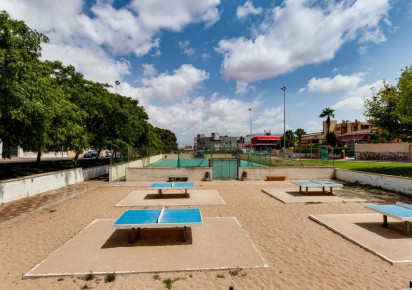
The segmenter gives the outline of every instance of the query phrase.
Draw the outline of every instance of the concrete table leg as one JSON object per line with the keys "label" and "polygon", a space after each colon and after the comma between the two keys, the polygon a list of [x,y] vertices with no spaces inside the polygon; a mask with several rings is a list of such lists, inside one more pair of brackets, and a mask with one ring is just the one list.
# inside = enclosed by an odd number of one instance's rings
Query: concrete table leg
{"label": "concrete table leg", "polygon": [[383,222],[382,226],[385,227],[387,227],[388,226],[387,217],[386,215],[383,215]]}

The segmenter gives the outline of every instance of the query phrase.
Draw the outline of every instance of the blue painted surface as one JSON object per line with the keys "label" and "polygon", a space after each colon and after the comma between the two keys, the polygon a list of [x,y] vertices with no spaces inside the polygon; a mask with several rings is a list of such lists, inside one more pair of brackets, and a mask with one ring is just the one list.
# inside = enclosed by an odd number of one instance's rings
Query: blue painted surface
{"label": "blue painted surface", "polygon": [[[128,210],[124,212],[114,224],[115,225],[145,225],[156,224],[161,211],[162,210]],[[165,209],[162,217],[160,221],[161,224],[176,224],[180,223],[184,224],[193,223],[202,223],[202,218],[200,213],[200,209]]]}
{"label": "blue painted surface", "polygon": [[375,209],[392,215],[397,216],[404,218],[407,218],[412,217],[412,210],[407,208],[395,205],[367,205],[366,207],[374,208]]}
{"label": "blue painted surface", "polygon": [[301,186],[311,186],[316,185],[316,186],[320,185],[312,182],[306,181],[292,181],[292,183],[297,184]]}
{"label": "blue painted surface", "polygon": [[[194,188],[195,186],[193,182],[181,182],[177,183],[175,182],[173,186],[175,188],[188,187],[192,187]],[[171,183],[154,183],[149,187],[152,188],[172,188],[172,184],[174,183],[169,182]]]}
{"label": "blue painted surface", "polygon": [[311,182],[323,185],[330,185],[332,186],[341,185],[341,184],[330,181],[317,181],[319,180],[314,181],[310,180],[310,182]]}
{"label": "blue painted surface", "polygon": [[114,224],[115,225],[124,225],[145,224],[155,224],[157,223],[157,219],[161,211],[162,210],[126,210]]}
{"label": "blue painted surface", "polygon": [[169,210],[164,210],[164,212],[160,222],[162,224],[166,224],[187,223],[202,223],[202,219],[201,217],[200,210],[199,209],[167,209]]}

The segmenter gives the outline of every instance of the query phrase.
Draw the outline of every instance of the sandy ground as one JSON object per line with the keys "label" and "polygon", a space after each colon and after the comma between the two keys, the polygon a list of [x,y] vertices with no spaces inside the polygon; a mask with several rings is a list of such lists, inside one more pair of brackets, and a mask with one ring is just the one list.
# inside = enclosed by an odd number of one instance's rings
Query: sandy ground
{"label": "sandy ground", "polygon": [[392,265],[309,219],[308,214],[365,213],[371,213],[360,203],[285,204],[262,192],[262,188],[284,187],[288,186],[288,182],[261,182],[214,181],[195,184],[206,190],[217,190],[225,201],[227,205],[200,206],[203,216],[210,217],[235,216],[269,266],[269,268],[235,271],[212,271],[148,274],[118,275],[113,283],[105,283],[104,278],[98,276],[89,281],[78,278],[47,278],[22,280],[23,275],[78,233],[95,219],[117,219],[125,208],[116,208],[115,204],[126,196],[133,190],[145,190],[144,186],[126,187],[102,187],[88,192],[13,222],[0,227],[0,246],[1,260],[0,269],[1,289],[81,289],[84,285],[96,289],[165,289],[165,285],[162,281],[169,278],[178,280],[173,284],[173,289],[228,289],[230,285],[237,289],[396,289],[407,288],[412,277],[412,265]]}

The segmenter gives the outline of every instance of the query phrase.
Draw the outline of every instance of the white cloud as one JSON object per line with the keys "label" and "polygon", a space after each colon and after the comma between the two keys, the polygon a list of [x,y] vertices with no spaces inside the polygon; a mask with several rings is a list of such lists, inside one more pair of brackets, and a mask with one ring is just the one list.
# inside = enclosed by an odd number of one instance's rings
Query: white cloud
{"label": "white cloud", "polygon": [[237,10],[236,14],[237,18],[242,19],[246,17],[246,16],[250,14],[255,15],[261,14],[263,10],[261,7],[255,8],[251,2],[250,1],[246,1],[244,5],[237,8]]}
{"label": "white cloud", "polygon": [[210,55],[206,53],[202,53],[201,57],[203,61],[205,61],[211,57]]}
{"label": "white cloud", "polygon": [[271,125],[275,124],[278,120],[283,120],[283,106],[279,106],[281,107],[269,108],[271,109],[265,108],[262,113],[258,114],[258,118],[252,122],[255,124],[262,124]]}
{"label": "white cloud", "polygon": [[[165,73],[157,74],[155,76],[142,79],[142,87],[135,88],[129,85],[123,86],[119,92],[131,97],[138,99],[144,106],[149,105],[152,99],[158,99],[166,101],[181,101],[186,99],[189,95],[192,92],[201,85],[201,83],[209,78],[209,73],[203,70],[198,69],[189,64],[183,64],[179,69],[174,70],[172,74]],[[154,67],[149,67],[149,71],[156,71]]]}
{"label": "white cloud", "polygon": [[307,87],[309,92],[328,92],[340,90],[349,90],[353,88],[358,86],[365,78],[366,73],[360,72],[350,75],[344,76],[340,74],[336,75],[333,79],[329,78],[313,78],[309,80]]}
{"label": "white cloud", "polygon": [[305,92],[306,89],[304,88],[300,88],[302,89],[299,89],[298,93],[300,94],[304,92]]}
{"label": "white cloud", "polygon": [[242,102],[242,101],[225,97],[219,97],[218,94],[213,94],[208,100],[203,97],[196,97],[190,100],[185,100],[166,106],[158,106],[150,105],[146,107],[152,124],[159,127],[168,128],[172,130],[177,130],[192,137],[199,133],[223,132],[222,133],[230,132],[236,135],[249,133],[249,114],[248,107],[259,106],[256,100],[251,103]]}
{"label": "white cloud", "polygon": [[143,75],[147,77],[155,77],[153,76],[157,75],[157,71],[154,66],[153,64],[142,64],[143,69],[144,71],[143,70]]}
{"label": "white cloud", "polygon": [[195,52],[195,50],[194,49],[189,47],[190,46],[190,42],[191,41],[187,40],[183,42],[180,42],[178,43],[181,50],[182,50],[182,54],[185,54],[189,56],[193,55]]}
{"label": "white cloud", "polygon": [[160,29],[169,29],[175,31],[179,31],[186,25],[190,23],[205,22],[207,27],[214,24],[218,20],[220,16],[216,6],[220,4],[220,0],[204,0],[200,1],[184,0],[179,1],[161,0],[133,0],[130,4],[130,6],[135,12],[139,14],[139,19],[144,27],[152,31],[157,31]]}
{"label": "white cloud", "polygon": [[47,44],[43,46],[43,59],[54,60],[60,61],[65,65],[74,65],[77,71],[83,72],[87,79],[100,82],[114,83],[115,80],[121,80],[123,75],[129,74],[130,63],[128,61],[124,60],[117,61],[111,58],[99,47],[89,47],[67,46],[60,44]]}
{"label": "white cloud", "polygon": [[[216,22],[221,15],[215,6],[220,5],[220,0],[193,1],[189,0],[176,1],[162,0],[133,0],[126,6],[115,8],[112,1],[106,0],[96,0],[88,12],[92,15],[85,14],[85,0],[53,0],[36,0],[35,6],[31,0],[0,0],[0,6],[8,11],[13,18],[22,19],[32,28],[47,34],[52,45],[44,48],[43,59],[63,59],[65,64],[72,64],[89,78],[103,82],[112,82],[116,79],[121,80],[121,75],[129,74],[129,68],[124,61],[116,61],[114,57],[133,53],[137,56],[143,56],[153,50],[155,55],[161,54],[159,49],[160,39],[156,36],[163,30],[181,31],[187,24],[204,22],[207,28]],[[102,59],[102,65],[96,65],[96,59]]]}
{"label": "white cloud", "polygon": [[299,103],[296,104],[297,107],[301,107],[305,105],[305,103],[303,102]]}
{"label": "white cloud", "polygon": [[320,63],[332,59],[345,42],[356,40],[363,43],[367,41],[379,41],[383,38],[372,38],[371,34],[378,35],[380,21],[387,17],[387,13],[390,8],[389,0],[382,0],[334,1],[326,5],[313,5],[314,1],[294,0],[287,0],[284,6],[276,7],[269,11],[264,22],[260,26],[260,32],[254,39],[248,39],[244,37],[220,40],[216,51],[224,55],[222,66],[222,72],[225,78],[250,82],[265,79],[272,78],[284,73],[289,72],[303,65]]}
{"label": "white cloud", "polygon": [[338,110],[359,110],[364,108],[364,99],[370,97],[372,94],[371,88],[373,87],[377,90],[383,88],[383,84],[382,79],[373,83],[361,86],[361,87],[348,91],[341,99],[341,100],[333,105],[332,108]]}
{"label": "white cloud", "polygon": [[313,133],[322,132],[322,122],[318,122],[320,121],[318,120],[314,121],[310,121],[306,122],[305,127],[308,129],[306,130],[309,135],[309,133]]}

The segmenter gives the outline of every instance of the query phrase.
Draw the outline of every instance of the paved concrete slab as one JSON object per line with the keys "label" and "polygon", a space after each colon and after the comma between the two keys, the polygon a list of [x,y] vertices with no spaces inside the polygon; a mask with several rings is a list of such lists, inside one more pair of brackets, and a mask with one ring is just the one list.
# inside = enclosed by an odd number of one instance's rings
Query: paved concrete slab
{"label": "paved concrete slab", "polygon": [[394,219],[388,218],[389,227],[382,227],[382,214],[328,214],[326,215],[310,215],[309,218],[315,221],[356,244],[380,257],[391,264],[398,263],[412,263],[412,237],[404,235],[403,225]]}
{"label": "paved concrete slab", "polygon": [[327,193],[323,193],[322,190],[318,191],[310,191],[308,195],[301,193],[295,189],[283,188],[267,188],[261,190],[264,192],[286,204],[293,203],[298,203],[319,202],[323,203],[340,202],[383,202],[385,201],[372,197],[345,190],[334,190],[334,196]]}
{"label": "paved concrete slab", "polygon": [[204,217],[204,225],[191,228],[188,232],[188,239],[185,244],[182,240],[182,231],[176,228],[166,229],[147,229],[143,230],[137,242],[133,244],[130,243],[131,230],[117,230],[111,227],[115,220],[95,220],[82,231],[26,274],[24,278],[67,276],[83,276],[91,272],[95,274],[120,273],[148,273],[208,270],[218,270],[232,268],[254,268],[267,267],[266,263],[238,222],[235,217]]}
{"label": "paved concrete slab", "polygon": [[174,190],[173,193],[166,192],[162,195],[162,199],[157,197],[157,191],[133,191],[117,204],[116,203],[116,207],[122,207],[126,206],[128,207],[137,206],[141,207],[148,206],[177,206],[200,205],[210,205],[225,204],[225,203],[219,193],[215,190],[188,190],[189,197],[185,197],[185,193]]}

